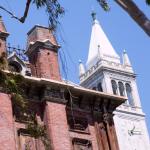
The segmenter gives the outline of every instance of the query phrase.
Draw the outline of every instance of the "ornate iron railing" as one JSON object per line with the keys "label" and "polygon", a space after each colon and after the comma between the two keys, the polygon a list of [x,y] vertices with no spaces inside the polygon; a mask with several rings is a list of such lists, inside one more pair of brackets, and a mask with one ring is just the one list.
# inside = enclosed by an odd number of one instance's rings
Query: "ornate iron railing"
{"label": "ornate iron railing", "polygon": [[25,53],[25,49],[21,49],[20,46],[14,47],[9,44],[11,43],[8,43],[7,46],[7,55],[10,56],[14,51],[18,57],[22,60],[24,61],[28,61],[28,58],[26,54]]}

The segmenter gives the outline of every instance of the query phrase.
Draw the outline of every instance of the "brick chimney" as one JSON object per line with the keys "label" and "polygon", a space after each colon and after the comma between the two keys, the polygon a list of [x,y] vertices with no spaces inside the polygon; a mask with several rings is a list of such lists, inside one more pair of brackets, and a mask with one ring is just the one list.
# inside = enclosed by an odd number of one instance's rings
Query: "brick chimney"
{"label": "brick chimney", "polygon": [[9,34],[6,30],[6,29],[1,16],[0,17],[0,55],[4,52],[6,52],[6,40]]}
{"label": "brick chimney", "polygon": [[52,79],[60,81],[61,79],[58,61],[58,52],[59,46],[54,36],[52,31],[48,28],[42,26],[36,25],[29,31],[27,35],[28,35],[27,44],[27,49],[26,54],[28,55],[30,64],[31,64],[31,71],[32,75],[37,77],[42,78]]}

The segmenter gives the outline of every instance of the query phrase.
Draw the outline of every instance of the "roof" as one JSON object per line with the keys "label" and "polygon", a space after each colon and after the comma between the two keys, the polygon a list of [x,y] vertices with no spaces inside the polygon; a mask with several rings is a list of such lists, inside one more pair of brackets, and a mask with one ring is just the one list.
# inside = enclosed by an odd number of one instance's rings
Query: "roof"
{"label": "roof", "polygon": [[55,87],[60,88],[61,90],[61,88],[67,91],[68,90],[74,95],[78,97],[86,97],[85,99],[86,101],[95,99],[99,99],[101,101],[105,101],[105,103],[107,103],[112,104],[112,105],[114,109],[119,106],[127,100],[127,98],[125,97],[115,95],[97,91],[85,88],[75,84],[73,84],[69,82],[64,82],[63,80],[63,82],[50,79],[41,78],[25,76],[25,80],[26,79],[34,83],[39,84],[50,86],[54,88]]}
{"label": "roof", "polygon": [[87,68],[89,69],[94,65],[96,64],[99,59],[103,59],[114,62],[120,63],[120,58],[118,54],[116,52],[106,35],[103,30],[99,22],[95,17],[93,20],[93,22],[91,36],[89,48],[89,51],[87,63]]}
{"label": "roof", "polygon": [[[82,100],[82,106],[86,108],[86,104],[92,108],[92,106],[97,107],[101,110],[104,107],[102,106],[107,106],[107,108],[108,112],[112,112],[119,106],[127,100],[127,98],[125,97],[115,95],[97,91],[85,88],[75,84],[73,84],[67,81],[58,81],[50,79],[33,77],[29,76],[23,76],[25,81],[26,85],[29,85],[29,87],[23,86],[25,88],[30,88],[31,90],[31,92],[36,91],[42,90],[43,95],[41,99],[36,100],[35,96],[33,95],[31,96],[34,96],[34,99],[31,99],[31,101],[42,102],[46,100],[47,101],[51,101],[51,102],[67,104],[69,99],[66,98],[65,95],[71,95],[68,97],[72,97],[72,102],[78,100],[79,104]],[[4,72],[10,74],[14,74],[14,73],[11,72],[7,70],[4,70]],[[57,96],[63,92],[64,94],[64,96],[58,97]],[[15,75],[20,74],[16,72]],[[54,94],[53,92],[54,89]],[[55,96],[56,93],[56,98]]]}
{"label": "roof", "polygon": [[6,29],[4,23],[2,19],[2,16],[0,16],[0,36],[7,37],[9,34]]}

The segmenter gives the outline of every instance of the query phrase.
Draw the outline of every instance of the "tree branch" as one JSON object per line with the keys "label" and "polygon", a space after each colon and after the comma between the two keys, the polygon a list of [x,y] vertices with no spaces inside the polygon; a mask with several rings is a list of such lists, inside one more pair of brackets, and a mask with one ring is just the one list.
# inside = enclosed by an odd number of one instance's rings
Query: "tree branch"
{"label": "tree branch", "polygon": [[4,10],[6,12],[13,18],[21,22],[22,23],[24,23],[26,18],[27,18],[28,13],[30,5],[32,0],[27,0],[26,5],[24,12],[24,15],[20,18],[14,15],[13,13],[2,6],[0,6],[0,9]]}
{"label": "tree branch", "polygon": [[23,17],[20,18],[20,22],[24,23],[26,18],[27,18],[28,13],[30,5],[32,0],[27,0],[25,9]]}
{"label": "tree branch", "polygon": [[136,4],[131,0],[114,0],[118,5],[119,3],[119,7],[120,5],[131,17],[144,31],[149,37],[150,35],[150,21],[147,17],[142,11],[143,10],[140,10]]}

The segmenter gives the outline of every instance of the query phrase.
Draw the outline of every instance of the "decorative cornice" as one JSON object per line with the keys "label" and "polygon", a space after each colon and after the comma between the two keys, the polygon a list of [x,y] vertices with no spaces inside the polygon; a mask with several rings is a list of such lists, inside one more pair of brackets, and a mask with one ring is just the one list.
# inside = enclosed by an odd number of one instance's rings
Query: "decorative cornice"
{"label": "decorative cornice", "polygon": [[80,81],[81,85],[84,81],[88,80],[88,78],[94,74],[99,70],[108,70],[114,72],[118,72],[120,74],[125,74],[129,76],[134,76],[134,77],[136,76],[134,72],[131,67],[125,66],[119,63],[112,62],[104,60],[100,60],[102,61],[98,61],[96,64],[96,65],[93,66],[81,76],[80,77]]}
{"label": "decorative cornice", "polygon": [[28,55],[28,56],[34,51],[38,49],[36,48],[44,48],[50,50],[56,51],[57,53],[57,50],[61,47],[57,45],[53,45],[50,41],[40,42],[42,41],[37,41],[34,43],[29,45],[29,46],[26,52],[24,53]]}
{"label": "decorative cornice", "polygon": [[1,32],[0,30],[0,37],[6,38],[10,35],[9,34],[8,32]]}

